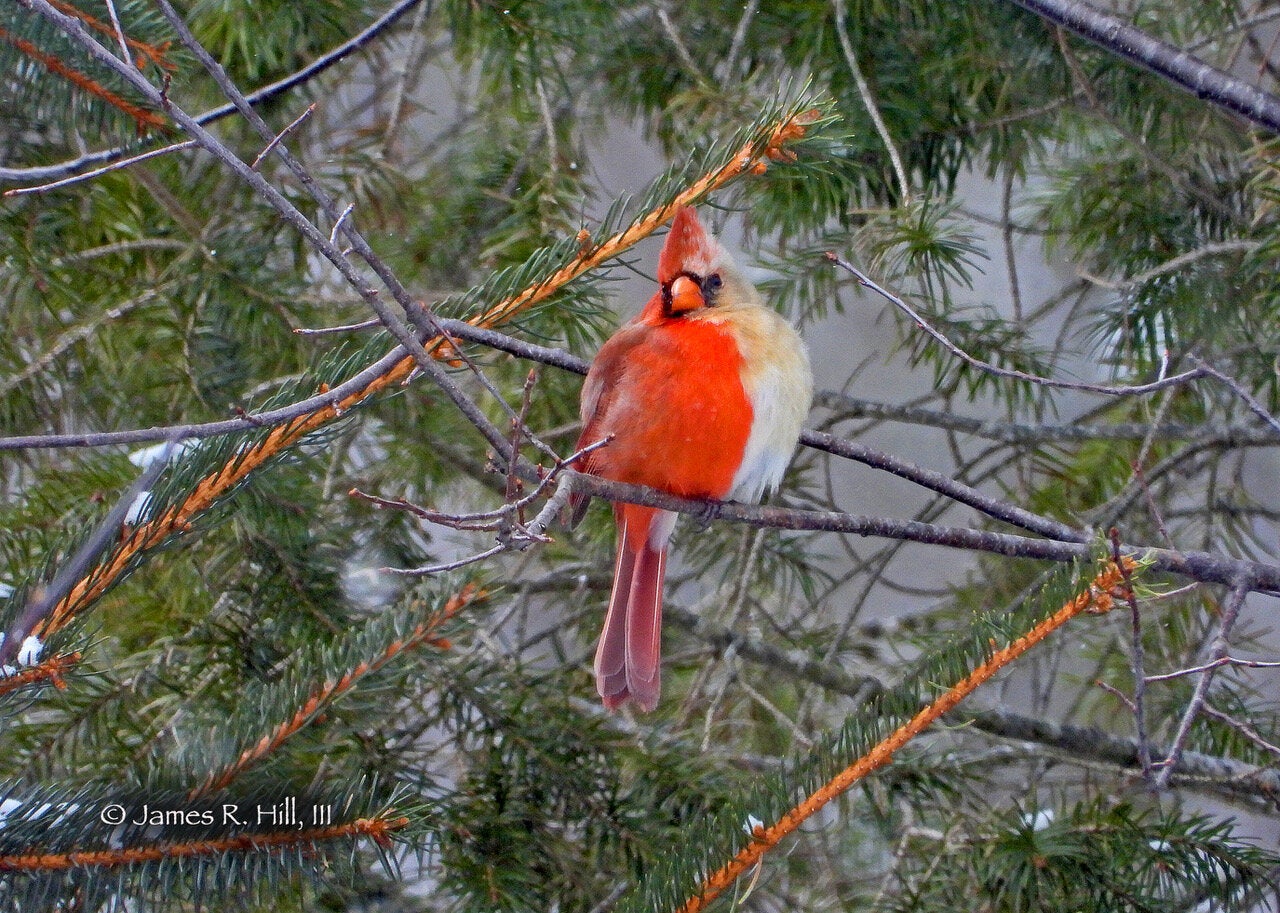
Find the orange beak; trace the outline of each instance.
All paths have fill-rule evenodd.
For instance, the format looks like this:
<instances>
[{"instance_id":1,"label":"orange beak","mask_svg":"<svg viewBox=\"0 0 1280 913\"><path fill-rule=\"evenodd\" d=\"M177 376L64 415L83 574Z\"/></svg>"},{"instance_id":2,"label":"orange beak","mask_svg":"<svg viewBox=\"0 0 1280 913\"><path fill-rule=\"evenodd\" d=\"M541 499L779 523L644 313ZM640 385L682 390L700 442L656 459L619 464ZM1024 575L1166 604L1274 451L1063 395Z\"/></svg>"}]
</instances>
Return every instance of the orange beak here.
<instances>
[{"instance_id":1,"label":"orange beak","mask_svg":"<svg viewBox=\"0 0 1280 913\"><path fill-rule=\"evenodd\" d=\"M686 276L680 275L671 282L670 289L670 315L677 315L703 307L705 303L701 289L693 280Z\"/></svg>"}]
</instances>

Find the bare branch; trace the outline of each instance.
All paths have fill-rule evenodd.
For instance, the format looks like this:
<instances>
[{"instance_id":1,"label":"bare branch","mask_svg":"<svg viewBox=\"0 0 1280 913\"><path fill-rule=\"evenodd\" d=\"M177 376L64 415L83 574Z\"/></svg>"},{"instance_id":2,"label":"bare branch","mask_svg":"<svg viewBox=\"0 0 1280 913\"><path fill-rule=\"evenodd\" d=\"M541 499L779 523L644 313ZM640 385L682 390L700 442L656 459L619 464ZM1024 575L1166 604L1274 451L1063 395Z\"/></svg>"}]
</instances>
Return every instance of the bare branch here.
<instances>
[{"instance_id":1,"label":"bare branch","mask_svg":"<svg viewBox=\"0 0 1280 913\"><path fill-rule=\"evenodd\" d=\"M405 576L429 576L456 570L491 558L507 550L508 546L502 542L485 551L446 563L410 568L381 567L382 572Z\"/></svg>"},{"instance_id":2,"label":"bare branch","mask_svg":"<svg viewBox=\"0 0 1280 913\"><path fill-rule=\"evenodd\" d=\"M1229 656L1224 656L1204 664L1168 673L1146 676L1145 682L1159 682L1172 680L1182 677L1200 674L1226 666L1236 666L1246 668L1280 668L1280 662L1241 659Z\"/></svg>"},{"instance_id":3,"label":"bare branch","mask_svg":"<svg viewBox=\"0 0 1280 913\"><path fill-rule=\"evenodd\" d=\"M1145 687L1148 680L1145 674L1145 656L1142 631L1141 613L1133 586L1132 573L1120 560L1121 549L1118 529L1114 526L1109 529L1109 537L1112 549L1112 559L1121 570L1123 581L1122 591L1130 612L1131 635L1130 640L1130 656L1134 685L1133 696L1129 704L1134 716L1139 760L1144 780L1150 782L1152 774L1152 758L1146 724L1145 701Z\"/></svg>"},{"instance_id":4,"label":"bare branch","mask_svg":"<svg viewBox=\"0 0 1280 913\"><path fill-rule=\"evenodd\" d=\"M268 144L251 163L250 168L256 171L264 159L292 132L315 111L318 103L311 103L297 118L276 134Z\"/></svg>"},{"instance_id":5,"label":"bare branch","mask_svg":"<svg viewBox=\"0 0 1280 913\"><path fill-rule=\"evenodd\" d=\"M1212 661L1201 671L1190 701L1181 719L1166 758L1158 764L1161 768L1155 783L1156 787L1162 789L1168 787L1169 779L1181 756L1192 725L1204 706L1208 691L1221 660L1228 655L1230 634L1250 590L1248 581L1238 580L1233 583L1230 595L1224 607L1213 642L1211 653Z\"/></svg>"},{"instance_id":6,"label":"bare branch","mask_svg":"<svg viewBox=\"0 0 1280 913\"><path fill-rule=\"evenodd\" d=\"M887 471L978 510L991 517L1050 538L1070 542L1087 542L1091 537L1090 531L1076 529L1054 520L1038 515L1005 501L990 497L969 486L941 473L921 468L893 456L851 441L834 437L828 434L805 430L801 436L801 442L807 446Z\"/></svg>"},{"instance_id":7,"label":"bare branch","mask_svg":"<svg viewBox=\"0 0 1280 913\"><path fill-rule=\"evenodd\" d=\"M1255 744L1273 754L1280 756L1280 747L1267 740L1252 726L1216 709L1206 702L1200 710L1203 715L1227 724L1238 731Z\"/></svg>"},{"instance_id":8,"label":"bare branch","mask_svg":"<svg viewBox=\"0 0 1280 913\"><path fill-rule=\"evenodd\" d=\"M115 4L114 0L105 0L108 9L110 20L120 47L121 53L121 58L126 61L131 61L131 56L129 48L129 44L122 27Z\"/></svg>"},{"instance_id":9,"label":"bare branch","mask_svg":"<svg viewBox=\"0 0 1280 913\"><path fill-rule=\"evenodd\" d=\"M759 0L749 0L743 7L743 12L735 29L729 52L724 65L724 79L730 81L734 79L734 72L741 54L750 25L758 10Z\"/></svg>"},{"instance_id":10,"label":"bare branch","mask_svg":"<svg viewBox=\"0 0 1280 913\"><path fill-rule=\"evenodd\" d=\"M352 324L316 328L296 328L292 331L299 336L316 336L361 331L381 326L381 322L374 318Z\"/></svg>"},{"instance_id":11,"label":"bare branch","mask_svg":"<svg viewBox=\"0 0 1280 913\"><path fill-rule=\"evenodd\" d=\"M1014 445L1035 445L1060 442L1084 442L1100 440L1199 440L1216 441L1235 446L1268 444L1275 441L1275 436L1268 432L1236 425L1219 426L1161 423L1157 425L1136 422L1111 424L1066 423L1060 424L1025 424L965 416L949 411L873 401L830 390L820 390L815 395L815 403L838 413L841 418L902 422L956 431L986 439Z\"/></svg>"},{"instance_id":12,"label":"bare branch","mask_svg":"<svg viewBox=\"0 0 1280 913\"><path fill-rule=\"evenodd\" d=\"M869 85L860 67L845 24L846 12L844 0L833 0L837 36L848 67L854 79L859 95L888 154L899 185L900 204L905 205L911 200L910 184L902 158L884 121Z\"/></svg>"},{"instance_id":13,"label":"bare branch","mask_svg":"<svg viewBox=\"0 0 1280 913\"><path fill-rule=\"evenodd\" d=\"M827 252L827 259L854 276L861 285L879 294L906 314L914 323L946 348L951 353L968 364L994 376L1017 380L1054 388L1114 396L1142 395L1166 388L1180 385L1209 373L1205 368L1198 368L1169 377L1163 377L1151 383L1129 386L1117 386L1065 381L1042 377L1014 369L1002 368L968 354L933 326L901 298L885 289L860 270L832 252Z\"/></svg>"},{"instance_id":14,"label":"bare branch","mask_svg":"<svg viewBox=\"0 0 1280 913\"><path fill-rule=\"evenodd\" d=\"M174 152L191 148L197 145L196 140L186 140L124 159L100 168L48 183L7 189L0 196L7 197L47 192L93 179L107 173L126 168L141 162Z\"/></svg>"},{"instance_id":15,"label":"bare branch","mask_svg":"<svg viewBox=\"0 0 1280 913\"><path fill-rule=\"evenodd\" d=\"M1221 256L1233 253L1252 253L1260 248L1261 242L1243 239L1211 243L1176 256L1155 267L1117 282L1082 273L1083 278L1095 285L1117 291L1128 289L1141 285L1151 280L1177 271L1188 265L1210 257Z\"/></svg>"},{"instance_id":16,"label":"bare branch","mask_svg":"<svg viewBox=\"0 0 1280 913\"><path fill-rule=\"evenodd\" d=\"M1124 59L1141 66L1196 96L1237 114L1273 132L1280 132L1280 99L1212 66L1189 53L1155 38L1112 14L1080 0L1010 0L1015 4L1075 33Z\"/></svg>"},{"instance_id":17,"label":"bare branch","mask_svg":"<svg viewBox=\"0 0 1280 913\"><path fill-rule=\"evenodd\" d=\"M687 499L645 488L574 472L575 492L693 515L705 520L722 520L779 529L838 532L900 540L1007 556L1059 562L1090 560L1097 556L1097 546L1091 543L1040 539L963 527L946 527L918 521L856 515L838 512ZM1237 585L1243 579L1247 590L1273 594L1280 593L1280 567L1198 551L1180 551L1121 543L1122 555L1138 559L1151 567L1203 582Z\"/></svg>"},{"instance_id":18,"label":"bare branch","mask_svg":"<svg viewBox=\"0 0 1280 913\"><path fill-rule=\"evenodd\" d=\"M672 44L680 61L694 79L698 82L708 82L689 50L664 5L658 5L657 10L657 16L664 32Z\"/></svg>"},{"instance_id":19,"label":"bare branch","mask_svg":"<svg viewBox=\"0 0 1280 913\"><path fill-rule=\"evenodd\" d=\"M1237 397L1241 399L1252 412L1280 435L1280 421L1274 416L1234 378L1220 371L1196 356L1192 356L1192 360L1204 373L1217 379L1231 390Z\"/></svg>"},{"instance_id":20,"label":"bare branch","mask_svg":"<svg viewBox=\"0 0 1280 913\"><path fill-rule=\"evenodd\" d=\"M944 718L947 722L971 727L998 738L1044 745L1057 755L1077 763L1104 764L1122 769L1141 769L1137 740L1118 737L1100 729L1059 723L1001 708L979 709L960 706ZM664 619L722 652L732 644L739 656L764 667L771 673L810 683L861 702L885 690L886 685L874 676L852 674L843 664L818 662L802 649L784 650L764 640L720 626L697 613L675 604L664 607ZM1185 751L1173 784L1218 795L1264 799L1270 807L1275 795L1280 794L1280 772L1243 763L1233 759ZM1206 704L1202 712L1217 719L1220 712Z\"/></svg>"}]
</instances>

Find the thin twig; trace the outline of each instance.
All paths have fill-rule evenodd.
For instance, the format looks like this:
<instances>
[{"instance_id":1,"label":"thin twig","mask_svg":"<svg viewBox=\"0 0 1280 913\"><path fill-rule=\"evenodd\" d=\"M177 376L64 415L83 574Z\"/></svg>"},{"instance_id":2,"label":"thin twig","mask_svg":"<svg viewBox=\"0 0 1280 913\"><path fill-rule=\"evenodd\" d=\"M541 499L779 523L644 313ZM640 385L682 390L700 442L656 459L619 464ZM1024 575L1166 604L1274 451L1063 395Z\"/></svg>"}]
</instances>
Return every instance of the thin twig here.
<instances>
[{"instance_id":1,"label":"thin twig","mask_svg":"<svg viewBox=\"0 0 1280 913\"><path fill-rule=\"evenodd\" d=\"M1121 548L1118 528L1112 526L1108 532L1112 550L1112 560L1121 571L1123 580L1121 591L1130 610L1130 623L1131 627L1130 650L1131 667L1134 681L1133 695L1130 705L1134 716L1140 766L1145 781L1151 782L1152 758L1146 723L1145 706L1145 687L1147 680L1145 673L1145 651L1140 610L1134 589L1131 570L1121 561Z\"/></svg>"},{"instance_id":2,"label":"thin twig","mask_svg":"<svg viewBox=\"0 0 1280 913\"><path fill-rule=\"evenodd\" d=\"M1235 444L1256 445L1274 442L1274 435L1254 428L1235 424L1222 427L1162 423L1155 427L1149 422L1132 422L1112 424L1064 423L1025 424L959 415L949 411L868 400L832 390L820 390L815 393L815 403L838 413L840 418L900 422L957 431L1002 443L1017 445L1053 443L1057 442L1126 441L1212 440Z\"/></svg>"},{"instance_id":3,"label":"thin twig","mask_svg":"<svg viewBox=\"0 0 1280 913\"><path fill-rule=\"evenodd\" d=\"M1280 434L1280 421L1274 416L1234 378L1215 368L1202 359L1193 355L1191 359L1198 369L1221 382L1246 404L1251 411L1271 428Z\"/></svg>"},{"instance_id":4,"label":"thin twig","mask_svg":"<svg viewBox=\"0 0 1280 913\"><path fill-rule=\"evenodd\" d=\"M1230 595L1224 607L1212 645L1211 661L1199 675L1193 694L1183 714L1166 758L1157 764L1161 768L1154 785L1159 789L1166 788L1187 741L1192 724L1204 705L1218 665L1214 662L1228 656L1230 634L1250 590L1250 581L1245 577L1234 582Z\"/></svg>"},{"instance_id":5,"label":"thin twig","mask_svg":"<svg viewBox=\"0 0 1280 913\"><path fill-rule=\"evenodd\" d=\"M544 532L564 508L572 491L573 473L566 470L582 456L609 444L613 437L607 437L579 449L542 476L533 490L523 497L513 500L511 490L507 489L507 501L500 507L492 511L467 514L448 514L428 509L402 499L385 499L353 488L348 493L382 508L403 510L429 522L464 531L500 531L498 545L479 554L447 564L411 569L383 568L388 572L418 576L445 572L483 560L508 550L522 550L534 543L545 543L551 541ZM525 523L520 519L524 508L538 499L554 482L557 486L556 491L532 522Z\"/></svg>"},{"instance_id":6,"label":"thin twig","mask_svg":"<svg viewBox=\"0 0 1280 913\"><path fill-rule=\"evenodd\" d=\"M523 388L520 411L510 419L510 453L517 458L521 448L521 437L527 434L531 439L535 436L527 429L527 418L532 400L532 394L538 375L536 366L528 372ZM518 472L518 460L514 458L508 461L505 497L508 503L515 503L520 500L522 485Z\"/></svg>"},{"instance_id":7,"label":"thin twig","mask_svg":"<svg viewBox=\"0 0 1280 913\"><path fill-rule=\"evenodd\" d=\"M1149 683L1172 680L1182 677L1199 674L1226 666L1234 666L1246 668L1280 668L1280 662L1273 661L1245 660L1229 656L1225 656L1197 666L1178 670L1169 673L1147 676L1145 680Z\"/></svg>"},{"instance_id":8,"label":"thin twig","mask_svg":"<svg viewBox=\"0 0 1280 913\"><path fill-rule=\"evenodd\" d=\"M317 103L311 103L297 118L276 134L250 165L251 170L257 170L265 158L293 131L316 110Z\"/></svg>"},{"instance_id":9,"label":"thin twig","mask_svg":"<svg viewBox=\"0 0 1280 913\"><path fill-rule=\"evenodd\" d=\"M354 210L356 204L353 202L346 207L341 213L333 225L330 233L329 238L331 244L336 244L339 235L343 229L344 225Z\"/></svg>"},{"instance_id":10,"label":"thin twig","mask_svg":"<svg viewBox=\"0 0 1280 913\"><path fill-rule=\"evenodd\" d=\"M910 184L902 158L882 116L873 94L859 64L845 24L846 12L844 0L833 0L834 6L836 32L848 67L854 79L859 95L888 154L899 185L900 205L907 205L911 199Z\"/></svg>"},{"instance_id":11,"label":"thin twig","mask_svg":"<svg viewBox=\"0 0 1280 913\"><path fill-rule=\"evenodd\" d=\"M390 155L403 115L411 65L416 65L416 59L420 53L422 41L422 26L431 7L431 3L423 3L416 11L409 30L411 36L410 45L405 54L396 64L394 86L389 114L381 148L381 157L386 158Z\"/></svg>"},{"instance_id":12,"label":"thin twig","mask_svg":"<svg viewBox=\"0 0 1280 913\"><path fill-rule=\"evenodd\" d=\"M1184 267L1207 257L1220 256L1233 253L1251 253L1261 248L1261 242L1250 240L1231 240L1207 244L1176 256L1163 263L1136 275L1114 282L1082 272L1082 277L1092 284L1115 291L1120 291L1141 285L1153 279L1178 271Z\"/></svg>"},{"instance_id":13,"label":"thin twig","mask_svg":"<svg viewBox=\"0 0 1280 913\"><path fill-rule=\"evenodd\" d=\"M1030 374L1019 370L1002 368L968 354L933 326L901 298L885 289L856 267L841 258L833 252L827 252L827 259L848 272L863 286L880 295L902 311L918 326L950 352L968 364L992 375L1048 387L1114 396L1143 395L1169 387L1177 386L1210 373L1204 366L1146 384L1127 386L1117 386L1057 380Z\"/></svg>"},{"instance_id":14,"label":"thin twig","mask_svg":"<svg viewBox=\"0 0 1280 913\"><path fill-rule=\"evenodd\" d=\"M9 197L46 192L90 180L113 171L119 170L147 160L174 152L191 148L198 145L196 140L185 140L118 161L98 169L78 174L48 183L7 189L0 196Z\"/></svg>"},{"instance_id":15,"label":"thin twig","mask_svg":"<svg viewBox=\"0 0 1280 913\"><path fill-rule=\"evenodd\" d=\"M1206 702L1201 708L1201 714L1229 725L1260 747L1273 754L1280 755L1280 747L1267 740L1252 726L1218 710Z\"/></svg>"},{"instance_id":16,"label":"thin twig","mask_svg":"<svg viewBox=\"0 0 1280 913\"><path fill-rule=\"evenodd\" d=\"M693 78L700 83L708 82L689 50L664 5L658 5L657 10L657 16L664 32L672 44L676 51L677 56Z\"/></svg>"},{"instance_id":17,"label":"thin twig","mask_svg":"<svg viewBox=\"0 0 1280 913\"><path fill-rule=\"evenodd\" d=\"M1094 683L1102 690L1118 699L1130 712L1136 716L1137 708L1134 700L1118 688L1102 680L1098 680ZM1139 766L1145 772L1143 776L1149 776L1150 766L1149 748L1145 753L1139 745Z\"/></svg>"},{"instance_id":18,"label":"thin twig","mask_svg":"<svg viewBox=\"0 0 1280 913\"><path fill-rule=\"evenodd\" d=\"M507 550L509 546L505 543L500 543L484 551L446 563L411 568L381 567L381 572L405 576L428 576L444 573L462 568L491 558Z\"/></svg>"},{"instance_id":19,"label":"thin twig","mask_svg":"<svg viewBox=\"0 0 1280 913\"><path fill-rule=\"evenodd\" d=\"M731 83L734 79L734 73L739 58L742 52L750 25L756 14L759 4L759 0L750 0L743 6L743 12L736 26L729 52L724 65L724 77L727 83Z\"/></svg>"},{"instance_id":20,"label":"thin twig","mask_svg":"<svg viewBox=\"0 0 1280 913\"><path fill-rule=\"evenodd\" d=\"M115 4L114 0L105 0L108 9L110 20L120 47L121 53L121 58L126 61L132 61L128 40L123 30Z\"/></svg>"},{"instance_id":21,"label":"thin twig","mask_svg":"<svg viewBox=\"0 0 1280 913\"><path fill-rule=\"evenodd\" d=\"M352 324L315 328L295 328L292 332L301 336L316 336L361 331L375 328L382 325L377 318L371 318L367 320Z\"/></svg>"},{"instance_id":22,"label":"thin twig","mask_svg":"<svg viewBox=\"0 0 1280 913\"><path fill-rule=\"evenodd\" d=\"M543 118L547 145L547 158L551 169L556 169L559 158L555 121L543 79L539 77L534 82L535 93L538 101L540 112Z\"/></svg>"}]
</instances>

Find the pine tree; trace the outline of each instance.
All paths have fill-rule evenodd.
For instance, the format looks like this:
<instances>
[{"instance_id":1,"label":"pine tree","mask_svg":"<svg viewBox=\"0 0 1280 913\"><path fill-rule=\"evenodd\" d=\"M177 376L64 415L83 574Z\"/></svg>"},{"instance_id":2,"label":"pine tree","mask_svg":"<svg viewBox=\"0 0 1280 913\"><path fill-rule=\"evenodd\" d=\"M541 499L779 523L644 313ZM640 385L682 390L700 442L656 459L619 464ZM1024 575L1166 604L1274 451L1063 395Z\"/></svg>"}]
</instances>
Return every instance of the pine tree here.
<instances>
[{"instance_id":1,"label":"pine tree","mask_svg":"<svg viewBox=\"0 0 1280 913\"><path fill-rule=\"evenodd\" d=\"M1188 0L1108 9L1057 0L742 3L461 2L16 0L0 10L0 259L0 485L0 904L5 909L353 908L495 910L955 910L1274 909L1280 850L1256 836L1274 811L1280 736L1267 605L1280 586L1271 473L1280 427L1275 140L1279 103L1267 5ZM570 473L580 377L597 346L634 308L618 279L651 285L653 238L683 203L739 236L769 298L812 338L847 331L850 310L878 312L898 344L829 366L785 489L766 506L694 503ZM653 715L606 714L596 700L588 662L611 580L613 530L601 505L573 532L554 522L572 490L683 510L668 601L664 702ZM667 169L614 188L599 173L614 137L635 136ZM885 363L930 383L927 396L876 401L858 390ZM893 516L853 514L849 488L890 484L907 493ZM1027 281L1027 261L1046 253L1071 276L1046 295ZM972 559L936 587L918 569L946 550ZM999 193L991 220L963 192L978 181ZM974 281L1003 274L1008 297L981 301Z\"/></svg>"}]
</instances>

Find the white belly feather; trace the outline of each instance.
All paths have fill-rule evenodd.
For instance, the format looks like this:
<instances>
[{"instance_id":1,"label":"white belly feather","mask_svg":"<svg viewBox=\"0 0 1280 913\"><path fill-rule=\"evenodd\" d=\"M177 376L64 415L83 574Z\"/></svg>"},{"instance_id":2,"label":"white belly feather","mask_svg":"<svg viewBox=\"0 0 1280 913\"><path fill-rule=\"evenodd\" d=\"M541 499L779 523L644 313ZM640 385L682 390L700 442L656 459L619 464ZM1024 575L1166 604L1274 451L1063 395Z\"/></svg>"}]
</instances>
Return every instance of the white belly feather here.
<instances>
[{"instance_id":1,"label":"white belly feather","mask_svg":"<svg viewBox=\"0 0 1280 913\"><path fill-rule=\"evenodd\" d=\"M766 308L753 308L736 313L731 324L745 360L741 378L753 411L753 421L741 464L735 476L730 496L748 503L757 501L766 490L775 490L781 482L794 451L802 425L810 409L813 381L806 350L796 331L775 312Z\"/></svg>"}]
</instances>

